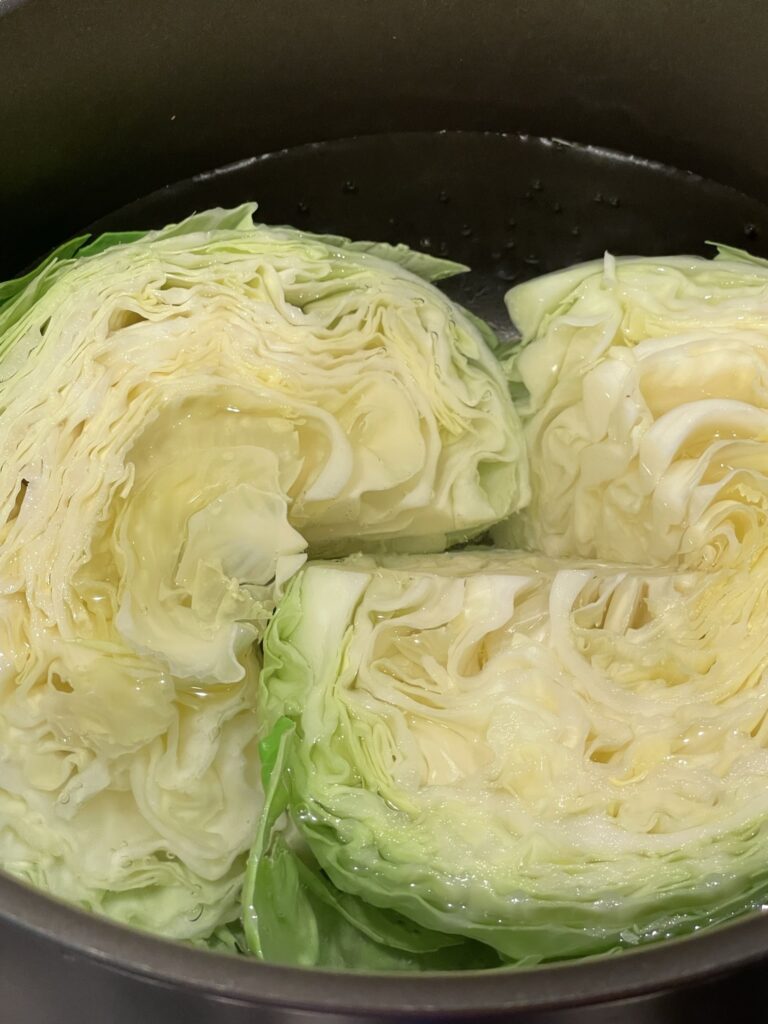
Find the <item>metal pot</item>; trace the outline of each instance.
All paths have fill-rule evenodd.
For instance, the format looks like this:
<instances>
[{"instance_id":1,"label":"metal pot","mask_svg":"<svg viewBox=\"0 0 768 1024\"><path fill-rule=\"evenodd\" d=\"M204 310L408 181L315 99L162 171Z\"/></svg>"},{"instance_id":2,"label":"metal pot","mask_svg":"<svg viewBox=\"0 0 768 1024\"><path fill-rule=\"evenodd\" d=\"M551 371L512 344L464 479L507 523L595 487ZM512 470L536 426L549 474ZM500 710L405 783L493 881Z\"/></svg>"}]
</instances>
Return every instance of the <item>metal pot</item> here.
<instances>
[{"instance_id":1,"label":"metal pot","mask_svg":"<svg viewBox=\"0 0 768 1024\"><path fill-rule=\"evenodd\" d=\"M83 225L154 226L200 205L260 198L263 219L422 244L464 260L477 269L458 297L502 326L500 295L513 280L598 254L606 244L615 252L700 250L707 236L764 251L768 242L768 86L764 60L768 7L759 0L619 3L615 0L341 0L330 6L298 0L132 0L131 4L90 0L0 0L0 139L0 277L12 274ZM396 977L308 972L190 950L97 919L0 876L0 1002L3 1020L20 1024L165 1021L205 1024L493 1020L550 1024L713 1021L729 1011L739 1022L764 1021L768 988L768 918L757 915L704 934L613 957L528 970L456 976Z\"/></svg>"}]
</instances>

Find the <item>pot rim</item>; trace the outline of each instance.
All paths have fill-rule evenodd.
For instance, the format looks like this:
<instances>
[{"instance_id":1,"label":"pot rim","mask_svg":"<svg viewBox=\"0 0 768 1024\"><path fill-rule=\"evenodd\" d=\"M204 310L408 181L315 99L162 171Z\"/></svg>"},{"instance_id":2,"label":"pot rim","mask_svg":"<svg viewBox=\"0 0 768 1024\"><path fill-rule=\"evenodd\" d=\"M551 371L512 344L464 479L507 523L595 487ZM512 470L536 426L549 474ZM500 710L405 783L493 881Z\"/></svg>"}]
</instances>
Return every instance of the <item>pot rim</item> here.
<instances>
[{"instance_id":1,"label":"pot rim","mask_svg":"<svg viewBox=\"0 0 768 1024\"><path fill-rule=\"evenodd\" d=\"M63 954L84 956L106 968L166 986L177 987L247 1005L354 1014L418 1013L421 1017L569 1008L636 997L712 978L761 959L768 954L768 915L758 912L728 924L617 955L592 957L577 961L528 968L454 973L408 974L345 972L281 966L189 947L130 928L70 906L0 872L0 919L58 946Z\"/></svg>"}]
</instances>

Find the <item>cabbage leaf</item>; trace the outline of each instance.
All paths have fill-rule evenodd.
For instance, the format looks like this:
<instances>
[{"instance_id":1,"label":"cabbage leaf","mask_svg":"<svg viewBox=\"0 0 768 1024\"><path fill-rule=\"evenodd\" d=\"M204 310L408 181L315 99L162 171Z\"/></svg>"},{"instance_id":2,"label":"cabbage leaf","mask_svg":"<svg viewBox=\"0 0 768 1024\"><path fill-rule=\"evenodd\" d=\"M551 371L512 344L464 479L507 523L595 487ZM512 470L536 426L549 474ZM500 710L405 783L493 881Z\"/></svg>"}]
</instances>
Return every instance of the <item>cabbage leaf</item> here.
<instances>
[{"instance_id":1,"label":"cabbage leaf","mask_svg":"<svg viewBox=\"0 0 768 1024\"><path fill-rule=\"evenodd\" d=\"M298 966L410 971L479 969L500 966L499 957L489 947L449 934L430 931L387 908L378 908L337 888L319 866L297 831L282 819L288 805L288 784L286 774L296 727L288 718L280 719L262 745L261 762L266 797L258 834L250 855L243 888L243 924L248 950L264 960Z\"/></svg>"}]
</instances>

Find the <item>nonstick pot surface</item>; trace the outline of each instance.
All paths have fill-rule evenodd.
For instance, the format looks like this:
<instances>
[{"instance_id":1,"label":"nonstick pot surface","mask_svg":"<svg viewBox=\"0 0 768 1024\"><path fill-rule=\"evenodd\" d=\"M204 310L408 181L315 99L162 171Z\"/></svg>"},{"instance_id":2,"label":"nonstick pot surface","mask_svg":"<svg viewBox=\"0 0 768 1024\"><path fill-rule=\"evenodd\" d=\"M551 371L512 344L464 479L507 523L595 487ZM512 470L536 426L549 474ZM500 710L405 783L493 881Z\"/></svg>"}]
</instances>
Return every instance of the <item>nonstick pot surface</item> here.
<instances>
[{"instance_id":1,"label":"nonstick pot surface","mask_svg":"<svg viewBox=\"0 0 768 1024\"><path fill-rule=\"evenodd\" d=\"M768 255L768 205L697 176L617 153L528 136L464 132L379 134L304 146L248 159L162 189L100 220L91 230L159 227L201 208L258 200L260 220L362 238L399 241L468 263L472 272L445 285L453 297L492 322L503 336L510 333L502 295L514 282L610 251L616 254L706 253L708 238ZM39 1024L73 1019L130 1024L140 1019L235 1024L256 1020L281 1024L305 1022L499 1020L545 1024L643 1024L718 1020L733 1006L739 1022L762 1021L768 990L763 959L768 955L768 919L757 915L705 934L618 956L535 970L449 977L380 977L304 972L188 950L96 920L0 877L0 948L7 1020ZM29 964L44 964L50 987L29 985Z\"/></svg>"},{"instance_id":2,"label":"nonstick pot surface","mask_svg":"<svg viewBox=\"0 0 768 1024\"><path fill-rule=\"evenodd\" d=\"M366 136L307 145L248 159L166 187L100 220L92 230L157 228L203 208L258 201L257 220L356 238L400 242L466 263L472 271L444 284L451 296L491 322L504 336L511 332L501 299L515 282L610 252L617 254L715 253L707 240L743 247L758 255L768 254L768 205L690 173L610 151L524 135L469 132L413 133Z\"/></svg>"}]
</instances>

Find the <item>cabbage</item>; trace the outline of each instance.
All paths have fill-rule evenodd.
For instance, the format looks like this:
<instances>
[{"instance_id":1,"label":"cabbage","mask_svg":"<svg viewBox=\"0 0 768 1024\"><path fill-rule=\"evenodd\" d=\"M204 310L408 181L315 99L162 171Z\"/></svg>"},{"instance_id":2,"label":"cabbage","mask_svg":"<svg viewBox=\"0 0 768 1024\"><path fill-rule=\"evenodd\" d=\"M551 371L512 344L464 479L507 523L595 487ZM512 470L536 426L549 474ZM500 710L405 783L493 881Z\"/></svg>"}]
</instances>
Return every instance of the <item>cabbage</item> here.
<instances>
[{"instance_id":1,"label":"cabbage","mask_svg":"<svg viewBox=\"0 0 768 1024\"><path fill-rule=\"evenodd\" d=\"M768 656L766 560L749 570L731 565L705 571L555 562L543 556L478 550L426 557L406 556L309 565L293 580L265 637L261 700L265 728L271 728L270 799L244 892L246 936L254 953L297 962L316 962L326 927L336 962L377 964L382 949L400 949L379 921L377 931L361 919L361 905L411 921L421 942L452 936L484 945L506 963L526 964L614 950L694 930L765 903L768 892L765 845L768 840ZM323 886L347 912L342 926L360 931L360 948L337 942L339 914L328 924L311 898ZM372 935L379 939L371 955L362 948ZM288 921L296 938L294 948L284 939ZM401 967L419 969L413 957Z\"/></svg>"},{"instance_id":2,"label":"cabbage","mask_svg":"<svg viewBox=\"0 0 768 1024\"><path fill-rule=\"evenodd\" d=\"M463 268L398 247L318 237L287 229L253 226L251 206L232 211L213 210L156 233L69 242L37 271L0 287L0 864L18 876L126 922L179 938L204 939L237 914L244 861L260 809L256 699L260 661L256 646L284 584L312 552L412 546L434 549L477 532L520 506L528 496L522 431L483 331L428 282Z\"/></svg>"},{"instance_id":3,"label":"cabbage","mask_svg":"<svg viewBox=\"0 0 768 1024\"><path fill-rule=\"evenodd\" d=\"M768 498L768 263L723 247L714 261L691 257L615 259L611 257L527 282L508 293L508 308L522 335L523 346L510 360L513 383L526 389L523 411L532 470L532 500L527 510L493 534L500 543L542 550L548 555L699 567L746 563L765 547Z\"/></svg>"},{"instance_id":4,"label":"cabbage","mask_svg":"<svg viewBox=\"0 0 768 1024\"><path fill-rule=\"evenodd\" d=\"M258 833L250 855L243 888L243 947L265 960L299 966L401 971L478 969L499 966L500 959L491 948L461 937L424 928L387 907L379 908L337 888L322 870L296 828L282 826L282 817L288 806L288 793L285 783L296 726L287 718L281 718L261 746L261 762L266 798Z\"/></svg>"}]
</instances>

